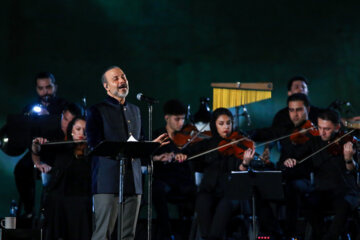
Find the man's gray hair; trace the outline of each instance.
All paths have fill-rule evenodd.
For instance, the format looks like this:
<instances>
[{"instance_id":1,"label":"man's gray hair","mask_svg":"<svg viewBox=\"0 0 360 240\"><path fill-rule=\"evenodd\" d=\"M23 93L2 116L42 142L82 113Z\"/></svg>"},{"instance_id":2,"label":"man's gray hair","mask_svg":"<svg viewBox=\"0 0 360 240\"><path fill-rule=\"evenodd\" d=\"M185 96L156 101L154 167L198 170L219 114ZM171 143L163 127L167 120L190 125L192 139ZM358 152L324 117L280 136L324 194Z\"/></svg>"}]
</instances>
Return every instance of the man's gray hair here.
<instances>
[{"instance_id":1,"label":"man's gray hair","mask_svg":"<svg viewBox=\"0 0 360 240\"><path fill-rule=\"evenodd\" d=\"M108 67L104 72L101 77L101 80L102 84L107 83L107 80L105 76L105 73L110 70L115 68L119 68L120 70L120 67L118 66L113 65L113 66Z\"/></svg>"}]
</instances>

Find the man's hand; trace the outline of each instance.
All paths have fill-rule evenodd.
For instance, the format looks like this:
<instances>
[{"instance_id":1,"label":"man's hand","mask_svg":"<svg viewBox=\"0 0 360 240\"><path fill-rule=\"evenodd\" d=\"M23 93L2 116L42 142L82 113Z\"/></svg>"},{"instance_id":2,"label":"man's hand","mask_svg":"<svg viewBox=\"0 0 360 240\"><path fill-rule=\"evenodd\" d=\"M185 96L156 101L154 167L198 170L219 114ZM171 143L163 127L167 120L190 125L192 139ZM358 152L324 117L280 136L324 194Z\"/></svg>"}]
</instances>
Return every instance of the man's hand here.
<instances>
[{"instance_id":1,"label":"man's hand","mask_svg":"<svg viewBox=\"0 0 360 240\"><path fill-rule=\"evenodd\" d=\"M35 164L36 168L41 172L44 173L48 173L52 168L52 167L44 163L39 163L41 164Z\"/></svg>"},{"instance_id":2,"label":"man's hand","mask_svg":"<svg viewBox=\"0 0 360 240\"><path fill-rule=\"evenodd\" d=\"M292 167L296 166L297 162L296 159L289 158L284 161L284 166L290 168L294 168Z\"/></svg>"},{"instance_id":3,"label":"man's hand","mask_svg":"<svg viewBox=\"0 0 360 240\"><path fill-rule=\"evenodd\" d=\"M179 162L184 162L187 158L188 156L184 154L180 153L179 153L175 155L175 160Z\"/></svg>"},{"instance_id":4,"label":"man's hand","mask_svg":"<svg viewBox=\"0 0 360 240\"><path fill-rule=\"evenodd\" d=\"M166 145L170 143L168 134L166 133L164 133L162 134L155 139L154 138L153 142L157 142L161 144L161 146L162 146Z\"/></svg>"},{"instance_id":5,"label":"man's hand","mask_svg":"<svg viewBox=\"0 0 360 240\"><path fill-rule=\"evenodd\" d=\"M40 145L45 143L49 141L45 138L39 137L36 138L34 138L32 142L32 146L31 149L34 154L38 154L39 153L41 148Z\"/></svg>"},{"instance_id":6,"label":"man's hand","mask_svg":"<svg viewBox=\"0 0 360 240\"><path fill-rule=\"evenodd\" d=\"M173 152L169 153L165 153L158 155L153 156L153 160L155 161L170 162L174 157L175 156Z\"/></svg>"},{"instance_id":7,"label":"man's hand","mask_svg":"<svg viewBox=\"0 0 360 240\"><path fill-rule=\"evenodd\" d=\"M355 149L353 147L353 143L349 141L345 144L344 145L343 149L344 159L345 161L349 161L353 159L352 158L355 153Z\"/></svg>"}]
</instances>

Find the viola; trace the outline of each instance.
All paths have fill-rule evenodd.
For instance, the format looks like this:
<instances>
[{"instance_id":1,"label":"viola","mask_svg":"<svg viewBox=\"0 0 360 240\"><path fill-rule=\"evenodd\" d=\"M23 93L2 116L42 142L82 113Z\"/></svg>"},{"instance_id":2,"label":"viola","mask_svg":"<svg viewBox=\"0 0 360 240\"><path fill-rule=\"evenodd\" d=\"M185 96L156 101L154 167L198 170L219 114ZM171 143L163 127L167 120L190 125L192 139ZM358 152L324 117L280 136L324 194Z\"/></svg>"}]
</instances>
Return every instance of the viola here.
<instances>
[{"instance_id":1,"label":"viola","mask_svg":"<svg viewBox=\"0 0 360 240\"><path fill-rule=\"evenodd\" d=\"M290 140L291 140L293 144L303 144L310 140L312 136L319 136L319 132L316 128L314 124L309 120L307 120L301 127L294 130L294 131L290 136ZM304 130L308 130L309 131L304 131Z\"/></svg>"},{"instance_id":2,"label":"viola","mask_svg":"<svg viewBox=\"0 0 360 240\"><path fill-rule=\"evenodd\" d=\"M190 144L197 142L198 142L204 139L209 138L212 136L210 131L199 131L194 125L188 124L186 125L185 125L181 131L177 132L174 133L173 139L172 139L176 146L180 148L184 148Z\"/></svg>"}]
</instances>

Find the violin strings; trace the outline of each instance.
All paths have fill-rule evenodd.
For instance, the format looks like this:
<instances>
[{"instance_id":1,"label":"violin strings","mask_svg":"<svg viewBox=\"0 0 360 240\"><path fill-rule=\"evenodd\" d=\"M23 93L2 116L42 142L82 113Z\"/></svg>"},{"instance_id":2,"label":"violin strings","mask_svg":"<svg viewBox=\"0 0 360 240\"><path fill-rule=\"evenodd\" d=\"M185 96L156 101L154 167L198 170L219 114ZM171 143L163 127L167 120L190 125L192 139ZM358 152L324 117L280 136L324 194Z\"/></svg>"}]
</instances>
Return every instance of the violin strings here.
<instances>
[{"instance_id":1,"label":"violin strings","mask_svg":"<svg viewBox=\"0 0 360 240\"><path fill-rule=\"evenodd\" d=\"M341 140L341 139L355 131L355 129L352 130L340 137L336 139L332 142L316 151L303 159L297 162L297 164L301 164L301 163L315 155L320 152L337 142Z\"/></svg>"},{"instance_id":2,"label":"violin strings","mask_svg":"<svg viewBox=\"0 0 360 240\"><path fill-rule=\"evenodd\" d=\"M201 156L211 152L215 151L224 147L226 147L230 145L232 145L243 140L247 139L249 139L245 137L240 139L239 139L228 143L217 147L206 151L192 156L187 159L188 160L190 160Z\"/></svg>"}]
</instances>

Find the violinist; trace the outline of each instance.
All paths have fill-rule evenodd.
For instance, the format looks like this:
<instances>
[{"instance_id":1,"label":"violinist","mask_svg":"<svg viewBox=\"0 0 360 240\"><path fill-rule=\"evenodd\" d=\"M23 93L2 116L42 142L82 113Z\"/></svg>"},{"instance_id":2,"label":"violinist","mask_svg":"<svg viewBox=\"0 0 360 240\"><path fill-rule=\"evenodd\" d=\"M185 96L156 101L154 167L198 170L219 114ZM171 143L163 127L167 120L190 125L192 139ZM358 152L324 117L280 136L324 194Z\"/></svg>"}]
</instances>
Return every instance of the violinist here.
<instances>
[{"instance_id":1,"label":"violinist","mask_svg":"<svg viewBox=\"0 0 360 240\"><path fill-rule=\"evenodd\" d=\"M339 133L340 125L340 115L334 110L327 109L319 113L318 120L318 127L320 136L316 136L302 146L300 151L293 152L292 157L287 159L283 164L289 168L297 168L298 162L303 158L304 153L309 154L310 158L306 160L310 163L309 166L314 173L314 188L307 199L307 217L312 226L314 239L338 239L344 229L347 217L358 206L359 190L356 184L356 170L358 167L354 158L356 157L353 142L348 139L339 143L329 144L342 135ZM331 226L328 230L323 238L323 215L329 208L334 211L335 216Z\"/></svg>"},{"instance_id":2,"label":"violinist","mask_svg":"<svg viewBox=\"0 0 360 240\"><path fill-rule=\"evenodd\" d=\"M250 162L253 158L255 153L254 149L250 148L243 152L242 158L238 158L234 155L227 155L223 154L218 151L214 151L193 160L194 164L198 164L197 168L203 172L203 176L196 199L196 203L195 208L198 215L200 230L201 234L204 239L222 239L226 231L226 228L233 213L238 206L239 202L228 199L224 194L224 189L226 181L226 177L231 171L246 170L248 169ZM233 130L233 117L230 111L224 108L218 108L213 112L210 125L212 137L199 142L184 149L182 153L176 155L176 160L181 162L185 160L190 156L203 152L210 149L218 147L219 143L232 134Z\"/></svg>"},{"instance_id":3,"label":"violinist","mask_svg":"<svg viewBox=\"0 0 360 240\"><path fill-rule=\"evenodd\" d=\"M309 92L308 87L309 83L308 79L305 76L299 75L293 77L288 81L287 86L287 94L289 98L291 95L301 93L306 95L307 97ZM288 108L287 107L278 111L274 117L272 124L273 127L290 127L292 126L292 122L289 116L288 112ZM308 110L308 117L311 122L316 123L317 121L317 116L320 110L317 106L309 105Z\"/></svg>"},{"instance_id":4,"label":"violinist","mask_svg":"<svg viewBox=\"0 0 360 240\"><path fill-rule=\"evenodd\" d=\"M304 94L308 96L309 91L308 84L309 86L309 81L305 76L301 75L297 75L289 79L287 85L287 95L290 96L294 94L300 93ZM291 119L289 118L288 111L287 107L283 108L276 113L273 119L272 126L275 127L291 127ZM313 105L310 105L308 111L308 117L310 121L316 125L317 123L317 117L321 110L322 109ZM348 119L342 118L341 119L342 124L345 124L346 121L358 121L360 120L360 116L356 116Z\"/></svg>"},{"instance_id":5,"label":"violinist","mask_svg":"<svg viewBox=\"0 0 360 240\"><path fill-rule=\"evenodd\" d=\"M68 136L67 135L67 129L69 124L73 119L81 114L81 110L77 105L73 103L68 103L65 107L59 119L56 119L56 126L52 126L46 125L41 128L36 135L47 139L50 141L60 141L67 140ZM51 155L47 156L43 156L40 160L40 157L32 153L32 159L35 166L42 174L43 185L46 187L47 181L50 176L46 175L50 170L53 164L53 160Z\"/></svg>"},{"instance_id":6,"label":"violinist","mask_svg":"<svg viewBox=\"0 0 360 240\"><path fill-rule=\"evenodd\" d=\"M195 198L196 190L193 174L188 163L183 164L176 162L154 162L153 202L157 215L157 226L155 230L156 239L171 239L172 233L169 218L169 213L167 203L178 199L177 205L179 203L188 207L183 209L188 211L191 216L193 213L193 203ZM154 132L153 136L157 137L162 134L167 133L170 139L170 143L157 151L156 154L171 152L178 153L180 150L174 141L174 134L183 134L181 131L184 125L187 110L183 103L178 100L174 99L166 102L163 107L164 119L166 123L165 127L159 129Z\"/></svg>"},{"instance_id":7,"label":"violinist","mask_svg":"<svg viewBox=\"0 0 360 240\"><path fill-rule=\"evenodd\" d=\"M283 164L287 157L297 150L300 146L310 139L317 132L312 129L308 131L306 129L313 127L313 126L309 119L310 104L307 96L302 93L295 93L288 97L287 101L288 117L292 124L287 126L283 125L275 127L266 128L255 130L251 138L260 142L283 138L278 141L281 154L277 164L278 168L283 169ZM285 188L286 212L285 234L289 237L293 237L297 235L296 230L296 225L300 210L302 209L301 200L304 195L310 191L310 174L309 167L308 169L305 163L300 168L283 171L283 175L286 182ZM265 217L262 219L267 219L270 217ZM304 132L300 134L301 130Z\"/></svg>"},{"instance_id":8,"label":"violinist","mask_svg":"<svg viewBox=\"0 0 360 240\"><path fill-rule=\"evenodd\" d=\"M46 188L47 196L45 203L45 239L90 239L92 233L91 190L91 184L90 163L85 155L86 143L80 143L58 144L45 146L48 140L44 138L35 138L33 142L32 149L33 153L41 156L51 153L54 159L53 167L50 172L52 176ZM85 130L86 124L85 119L81 117L76 117L69 123L67 131L68 140L86 140Z\"/></svg>"}]
</instances>

